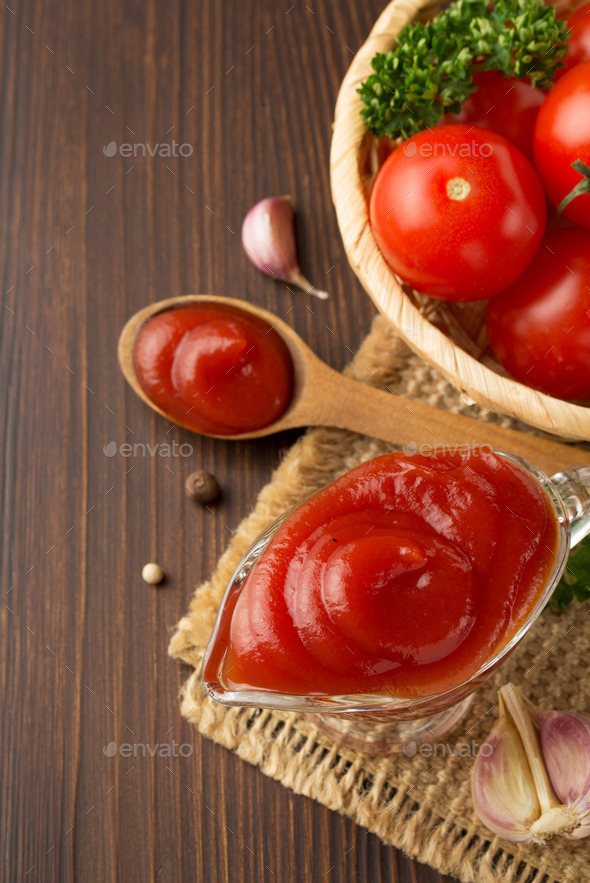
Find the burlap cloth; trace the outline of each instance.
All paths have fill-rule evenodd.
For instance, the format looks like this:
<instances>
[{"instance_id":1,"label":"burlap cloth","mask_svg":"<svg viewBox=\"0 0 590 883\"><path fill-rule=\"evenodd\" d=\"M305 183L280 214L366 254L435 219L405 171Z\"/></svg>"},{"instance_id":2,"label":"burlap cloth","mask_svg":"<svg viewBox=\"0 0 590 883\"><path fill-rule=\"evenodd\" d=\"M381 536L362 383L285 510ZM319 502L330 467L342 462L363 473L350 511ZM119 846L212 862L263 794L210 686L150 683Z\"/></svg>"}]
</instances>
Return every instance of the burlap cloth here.
<instances>
[{"instance_id":1,"label":"burlap cloth","mask_svg":"<svg viewBox=\"0 0 590 883\"><path fill-rule=\"evenodd\" d=\"M259 496L253 513L242 521L210 580L197 589L186 616L179 623L170 645L169 654L195 668L182 689L182 713L207 737L223 745L296 792L307 795L350 818L409 855L463 881L518 881L522 883L552 883L556 881L590 881L590 841L552 840L547 847L513 845L494 836L479 823L473 812L470 784L473 757L456 756L370 757L335 745L314 727L311 716L243 708L227 709L205 697L198 677L201 661L226 584L243 552L255 537L287 508L360 462L395 448L375 440L337 429L309 429L289 451ZM590 634L589 605L573 604L559 617L546 610L529 635L491 680L478 690L466 717L442 738L449 746L482 744L497 716L497 689L508 680L522 686L530 698L546 709L567 709L587 713L590 709L590 682L586 676ZM450 411L485 417L479 408L463 402L456 390L406 348L383 319L378 318L346 373L367 384L386 386ZM491 414L484 418L514 426L516 422Z\"/></svg>"}]
</instances>

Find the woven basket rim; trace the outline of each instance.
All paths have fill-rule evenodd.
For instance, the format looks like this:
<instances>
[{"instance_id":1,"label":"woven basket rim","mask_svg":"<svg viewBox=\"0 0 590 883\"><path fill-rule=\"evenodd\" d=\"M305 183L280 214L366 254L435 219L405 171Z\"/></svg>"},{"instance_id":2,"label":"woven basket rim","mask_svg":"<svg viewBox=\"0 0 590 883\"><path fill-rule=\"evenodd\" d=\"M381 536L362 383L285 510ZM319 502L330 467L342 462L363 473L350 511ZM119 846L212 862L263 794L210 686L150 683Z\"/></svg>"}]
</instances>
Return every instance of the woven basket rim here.
<instances>
[{"instance_id":1,"label":"woven basket rim","mask_svg":"<svg viewBox=\"0 0 590 883\"><path fill-rule=\"evenodd\" d=\"M362 105L357 90L370 72L372 59L376 53L389 50L401 30L420 10L432 5L432 0L392 0L379 17L365 42L357 52L342 82L336 105L330 160L331 190L339 226L348 260L359 280L381 313L390 320L403 340L426 361L438 369L455 387L480 405L519 419L538 429L572 440L590 439L590 408L554 398L501 375L479 362L423 317L404 291L382 256L371 233L364 185L360 174L358 157L366 131L360 113Z\"/></svg>"}]
</instances>

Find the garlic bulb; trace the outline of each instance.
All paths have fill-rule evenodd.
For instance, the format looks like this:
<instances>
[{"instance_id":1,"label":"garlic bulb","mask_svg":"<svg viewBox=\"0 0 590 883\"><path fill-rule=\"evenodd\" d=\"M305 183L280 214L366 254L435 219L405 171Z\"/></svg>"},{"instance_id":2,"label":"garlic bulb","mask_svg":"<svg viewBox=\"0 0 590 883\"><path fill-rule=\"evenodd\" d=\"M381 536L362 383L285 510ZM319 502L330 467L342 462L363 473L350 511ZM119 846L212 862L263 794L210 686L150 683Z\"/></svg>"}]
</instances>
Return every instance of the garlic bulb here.
<instances>
[{"instance_id":1,"label":"garlic bulb","mask_svg":"<svg viewBox=\"0 0 590 883\"><path fill-rule=\"evenodd\" d=\"M541 712L530 703L513 684L507 684L499 692L499 718L481 749L475 764L472 786L474 805L479 818L492 832L509 841L543 843L558 834L573 840L590 835L590 718L563 712Z\"/></svg>"},{"instance_id":2,"label":"garlic bulb","mask_svg":"<svg viewBox=\"0 0 590 883\"><path fill-rule=\"evenodd\" d=\"M328 298L327 292L318 290L303 276L299 267L296 252L294 226L294 214L290 196L265 198L251 208L244 220L242 228L242 244L247 255L256 267L267 274L296 286L322 299Z\"/></svg>"}]
</instances>

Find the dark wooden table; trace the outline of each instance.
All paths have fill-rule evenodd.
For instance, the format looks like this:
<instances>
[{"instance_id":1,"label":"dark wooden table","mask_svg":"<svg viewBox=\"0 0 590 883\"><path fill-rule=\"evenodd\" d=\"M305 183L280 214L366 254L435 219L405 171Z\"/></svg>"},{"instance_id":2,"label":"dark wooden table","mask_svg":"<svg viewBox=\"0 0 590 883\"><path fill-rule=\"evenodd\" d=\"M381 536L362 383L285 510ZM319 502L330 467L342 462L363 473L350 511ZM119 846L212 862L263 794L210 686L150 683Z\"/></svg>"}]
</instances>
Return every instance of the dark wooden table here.
<instances>
[{"instance_id":1,"label":"dark wooden table","mask_svg":"<svg viewBox=\"0 0 590 883\"><path fill-rule=\"evenodd\" d=\"M2 565L0 878L4 881L370 881L441 881L441 876L382 845L377 838L308 799L294 795L221 748L202 740L179 716L178 690L187 672L166 656L171 629L185 610L194 585L209 575L232 533L296 434L239 444L197 438L157 417L126 387L116 363L117 336L126 319L139 308L163 297L196 292L241 296L284 316L324 360L341 369L368 329L374 309L347 265L331 203L328 164L332 115L339 82L384 1L310 0L309 4L274 0L124 0L9 0L0 12L2 34L0 175L2 304L1 325ZM332 295L327 303L292 293L255 270L244 258L239 236L242 219L254 200L282 192L295 197L302 267ZM187 475L198 466L215 472L225 493L213 514L188 502L182 488ZM164 442L191 445L190 456L122 455L120 446ZM139 574L150 559L163 564L168 580L159 590L145 586ZM121 743L146 746L146 757L121 757ZM163 744L179 756L161 757Z\"/></svg>"}]
</instances>

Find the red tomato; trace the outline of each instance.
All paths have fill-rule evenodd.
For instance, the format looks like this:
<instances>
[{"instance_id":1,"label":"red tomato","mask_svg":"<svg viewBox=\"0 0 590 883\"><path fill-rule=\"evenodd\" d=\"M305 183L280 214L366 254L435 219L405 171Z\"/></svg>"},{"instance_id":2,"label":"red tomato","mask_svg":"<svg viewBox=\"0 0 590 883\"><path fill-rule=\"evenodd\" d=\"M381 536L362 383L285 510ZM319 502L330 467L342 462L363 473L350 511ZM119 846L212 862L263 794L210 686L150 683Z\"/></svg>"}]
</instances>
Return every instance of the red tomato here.
<instances>
[{"instance_id":1,"label":"red tomato","mask_svg":"<svg viewBox=\"0 0 590 883\"><path fill-rule=\"evenodd\" d=\"M586 61L590 61L590 2L579 9L570 16L567 21L567 26L571 33L568 40L569 46L566 58L566 68L557 72L559 77L562 70L567 71L576 65Z\"/></svg>"},{"instance_id":2,"label":"red tomato","mask_svg":"<svg viewBox=\"0 0 590 883\"><path fill-rule=\"evenodd\" d=\"M517 380L558 398L577 400L590 398L590 232L576 228L555 231L547 235L536 258L515 284L489 302L486 320L490 346L500 362Z\"/></svg>"},{"instance_id":3,"label":"red tomato","mask_svg":"<svg viewBox=\"0 0 590 883\"><path fill-rule=\"evenodd\" d=\"M585 177L583 173L573 168L572 163L578 160L590 167L590 61L570 69L551 90L540 109L535 127L533 141L535 164L549 197L555 206L559 206L562 201ZM590 191L576 197L562 212L565 217L585 227L590 227Z\"/></svg>"},{"instance_id":4,"label":"red tomato","mask_svg":"<svg viewBox=\"0 0 590 883\"><path fill-rule=\"evenodd\" d=\"M532 161L532 147L533 131L538 111L545 97L545 93L520 79L506 77L496 70L475 72L473 82L478 88L463 104L460 114L447 114L443 119L443 123L469 123L493 130L504 136Z\"/></svg>"},{"instance_id":5,"label":"red tomato","mask_svg":"<svg viewBox=\"0 0 590 883\"><path fill-rule=\"evenodd\" d=\"M501 291L518 278L534 257L543 236L546 214L545 198L540 180L528 160L501 135L478 127L456 124L421 132L406 141L386 160L375 181L370 202L370 219L377 243L389 265L406 282L419 291L449 301L483 300Z\"/></svg>"}]
</instances>

